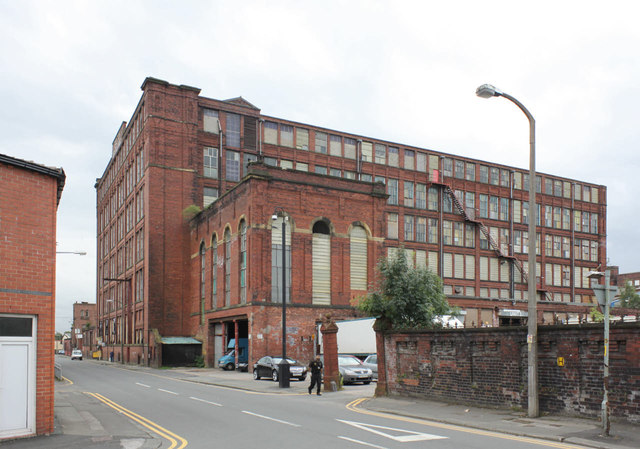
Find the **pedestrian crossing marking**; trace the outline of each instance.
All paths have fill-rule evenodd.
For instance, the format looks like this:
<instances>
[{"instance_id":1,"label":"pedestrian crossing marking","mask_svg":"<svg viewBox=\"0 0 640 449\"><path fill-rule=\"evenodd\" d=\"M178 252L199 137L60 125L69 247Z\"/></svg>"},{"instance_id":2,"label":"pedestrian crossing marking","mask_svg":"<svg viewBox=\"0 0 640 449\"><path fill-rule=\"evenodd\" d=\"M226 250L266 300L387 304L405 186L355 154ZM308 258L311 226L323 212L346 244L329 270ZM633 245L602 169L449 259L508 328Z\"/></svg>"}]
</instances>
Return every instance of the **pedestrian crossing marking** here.
<instances>
[{"instance_id":1,"label":"pedestrian crossing marking","mask_svg":"<svg viewBox=\"0 0 640 449\"><path fill-rule=\"evenodd\" d=\"M447 439L447 437L395 428L370 424L356 422L337 419L338 421L357 428L400 442L411 442L432 440ZM391 435L393 434L383 432L382 430L395 432L403 435Z\"/></svg>"}]
</instances>

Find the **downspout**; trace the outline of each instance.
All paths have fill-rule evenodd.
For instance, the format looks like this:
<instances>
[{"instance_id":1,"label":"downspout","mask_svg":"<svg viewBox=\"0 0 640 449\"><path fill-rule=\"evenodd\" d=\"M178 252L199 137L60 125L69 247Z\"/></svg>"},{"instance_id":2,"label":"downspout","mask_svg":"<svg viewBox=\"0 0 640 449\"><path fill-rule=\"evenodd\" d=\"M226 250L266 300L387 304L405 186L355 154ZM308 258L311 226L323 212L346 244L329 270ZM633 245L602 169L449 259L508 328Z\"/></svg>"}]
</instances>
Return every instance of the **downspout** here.
<instances>
[{"instance_id":1,"label":"downspout","mask_svg":"<svg viewBox=\"0 0 640 449\"><path fill-rule=\"evenodd\" d=\"M360 139L357 140L356 155L356 169L359 174L361 174L362 170L362 159L361 161L362 155L362 145L363 141Z\"/></svg>"},{"instance_id":2,"label":"downspout","mask_svg":"<svg viewBox=\"0 0 640 449\"><path fill-rule=\"evenodd\" d=\"M510 268L510 298L515 301L515 287L514 283L515 273L515 256L513 244L514 238L514 210L513 203L514 205L513 190L513 184L515 176L514 177L515 172L512 170L510 173L510 209L509 213L510 217L510 229L509 244Z\"/></svg>"},{"instance_id":3,"label":"downspout","mask_svg":"<svg viewBox=\"0 0 640 449\"><path fill-rule=\"evenodd\" d=\"M262 156L263 158L262 151L262 129L264 121L264 119L260 118L258 120L258 134L259 154L259 158L262 163Z\"/></svg>"},{"instance_id":4,"label":"downspout","mask_svg":"<svg viewBox=\"0 0 640 449\"><path fill-rule=\"evenodd\" d=\"M223 139L223 133L221 123L218 118L219 138L219 144L218 167L218 186L219 184L218 193L218 197L220 197L222 193L222 159L223 143L222 145Z\"/></svg>"},{"instance_id":5,"label":"downspout","mask_svg":"<svg viewBox=\"0 0 640 449\"><path fill-rule=\"evenodd\" d=\"M574 203L576 184L572 182L571 197L570 226L571 232L570 252L571 268L570 280L571 284L571 301L575 303L575 237L574 214Z\"/></svg>"},{"instance_id":6,"label":"downspout","mask_svg":"<svg viewBox=\"0 0 640 449\"><path fill-rule=\"evenodd\" d=\"M443 169L443 164L444 156L440 156L439 165L441 183L440 194L440 208L439 239L440 245L439 264L439 268L438 270L440 278L443 279L443 275L444 271L443 269L444 257L444 246L443 239L444 241L443 228L443 215L444 201L445 189Z\"/></svg>"}]
</instances>

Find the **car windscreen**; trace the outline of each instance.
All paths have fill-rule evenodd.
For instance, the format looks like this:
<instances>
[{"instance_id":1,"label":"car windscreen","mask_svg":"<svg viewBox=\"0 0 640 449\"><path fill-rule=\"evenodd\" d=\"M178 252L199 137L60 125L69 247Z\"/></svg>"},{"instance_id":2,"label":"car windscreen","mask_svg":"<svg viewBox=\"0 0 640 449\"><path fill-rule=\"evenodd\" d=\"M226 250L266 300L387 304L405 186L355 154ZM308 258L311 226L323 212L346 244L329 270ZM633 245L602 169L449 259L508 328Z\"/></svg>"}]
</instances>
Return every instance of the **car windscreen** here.
<instances>
[{"instance_id":1,"label":"car windscreen","mask_svg":"<svg viewBox=\"0 0 640 449\"><path fill-rule=\"evenodd\" d=\"M338 364L342 366L353 365L361 365L362 363L360 360L353 356L339 356L338 359Z\"/></svg>"},{"instance_id":2,"label":"car windscreen","mask_svg":"<svg viewBox=\"0 0 640 449\"><path fill-rule=\"evenodd\" d=\"M274 364L279 364L282 362L282 358L280 357L272 357ZM298 362L292 359L288 358L287 359L288 363L291 365L298 365Z\"/></svg>"}]
</instances>

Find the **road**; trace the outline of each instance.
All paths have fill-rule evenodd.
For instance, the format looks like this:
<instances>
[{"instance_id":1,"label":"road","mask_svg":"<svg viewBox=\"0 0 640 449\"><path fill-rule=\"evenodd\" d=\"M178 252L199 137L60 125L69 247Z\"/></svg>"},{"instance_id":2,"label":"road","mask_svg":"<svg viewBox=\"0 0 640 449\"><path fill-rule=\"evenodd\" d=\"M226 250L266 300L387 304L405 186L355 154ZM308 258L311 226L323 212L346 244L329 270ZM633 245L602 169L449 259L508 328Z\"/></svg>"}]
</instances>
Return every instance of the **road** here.
<instances>
[{"instance_id":1,"label":"road","mask_svg":"<svg viewBox=\"0 0 640 449\"><path fill-rule=\"evenodd\" d=\"M427 448L472 448L512 449L540 447L573 448L579 447L561 443L514 436L370 412L357 407L360 398L371 396L374 386L345 386L345 392L325 394L321 396L302 394L278 394L241 390L192 382L176 378L177 374L170 370L131 370L115 365L105 365L87 361L81 362L62 358L63 374L73 383L72 387L86 394L89 399L101 403L106 411L120 411L162 442L161 447L170 449L228 447L271 449L280 448L377 448L400 449ZM253 381L248 374L246 382L272 382L268 380Z\"/></svg>"}]
</instances>

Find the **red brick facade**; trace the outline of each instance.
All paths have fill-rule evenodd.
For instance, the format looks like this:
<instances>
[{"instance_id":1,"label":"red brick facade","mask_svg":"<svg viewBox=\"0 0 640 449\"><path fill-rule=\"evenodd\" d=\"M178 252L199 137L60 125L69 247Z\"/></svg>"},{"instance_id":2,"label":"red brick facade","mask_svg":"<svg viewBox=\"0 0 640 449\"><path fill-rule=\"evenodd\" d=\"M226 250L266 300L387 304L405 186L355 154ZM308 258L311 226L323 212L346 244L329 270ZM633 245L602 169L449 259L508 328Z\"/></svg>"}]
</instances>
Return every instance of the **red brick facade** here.
<instances>
[{"instance_id":1,"label":"red brick facade","mask_svg":"<svg viewBox=\"0 0 640 449\"><path fill-rule=\"evenodd\" d=\"M90 358L92 353L96 348L96 339L95 341L97 327L96 314L96 307L95 303L81 302L77 302L73 304L73 310L72 339L71 343L72 347L82 350L84 358Z\"/></svg>"},{"instance_id":2,"label":"red brick facade","mask_svg":"<svg viewBox=\"0 0 640 449\"><path fill-rule=\"evenodd\" d=\"M379 333L385 345L378 347L379 372L378 393L442 400L450 402L505 407L527 407L527 349L525 328L494 328L395 333ZM538 379L540 412L597 417L600 413L603 394L603 351L604 345L602 324L587 324L578 326L540 326L538 332ZM610 416L640 423L640 327L637 322L612 325L610 336L610 371L608 391Z\"/></svg>"},{"instance_id":3,"label":"red brick facade","mask_svg":"<svg viewBox=\"0 0 640 449\"><path fill-rule=\"evenodd\" d=\"M380 185L349 180L332 180L323 176L283 170L254 163L247 178L192 221L191 245L192 263L192 332L208 343L203 348L208 364L214 365L213 350L207 334L217 322L232 326L234 322L246 320L249 340L249 358L254 361L266 354L280 354L282 346L281 298L272 298L272 215L278 207L287 214L291 235L291 297L287 299L288 355L304 361L313 359L317 334L317 326L328 313L336 319L355 317L351 301L365 292L352 289L349 284L349 260L350 231L353 226L361 226L368 230L368 279L373 280L375 263L383 255L380 235L384 224L382 220L386 195ZM312 280L313 226L319 221L327 222L331 230L331 303L327 305L314 304ZM242 299L239 276L240 271L241 221L246 223L247 274L246 299ZM229 301L225 304L226 232L230 254ZM217 244L217 276L215 302L212 290L213 244ZM200 295L201 276L204 272L204 296ZM276 232L275 244L281 243L280 233ZM205 269L201 270L200 261L204 255ZM354 222L356 216L361 220Z\"/></svg>"},{"instance_id":4,"label":"red brick facade","mask_svg":"<svg viewBox=\"0 0 640 449\"><path fill-rule=\"evenodd\" d=\"M200 96L200 89L149 78L142 85L143 94L128 124L123 122L113 143L112 158L96 185L98 253L97 307L100 342L128 362L162 364L162 338L176 336L193 337L202 342L206 362L212 366L230 337L250 338L251 358L278 345L278 300L271 300L270 216L278 205L290 216L293 229L292 330L296 329L306 358L318 333L312 329L323 312L353 316L349 301L357 293L349 289L349 226L359 222L367 231L369 282L378 258L404 246L412 263L432 269L443 279L449 301L466 311L465 326L474 327L521 323L527 309L526 263L529 171L270 117L242 98L221 101ZM538 316L540 323L583 322L595 301L585 273L606 264L606 187L540 173L538 181L539 223ZM313 282L310 239L317 222L325 222L331 239L331 301L328 307L307 307ZM217 305L210 297L212 235L218 240L219 266L223 267L225 232L230 234L230 273L218 272ZM277 197L255 191L260 176L249 176L251 160L279 168ZM248 249L245 273L240 275L238 237L242 218L247 228ZM359 182L384 189L385 197L349 193ZM205 252L205 301L201 301L201 244ZM222 279L227 279L229 301L225 301ZM240 276L246 276L245 293L239 290ZM295 324L296 313L305 325Z\"/></svg>"},{"instance_id":5,"label":"red brick facade","mask_svg":"<svg viewBox=\"0 0 640 449\"><path fill-rule=\"evenodd\" d=\"M35 434L45 434L53 432L54 382L55 289L56 233L57 209L65 179L64 171L0 155L0 195L2 230L2 242L0 252L0 315L35 317L37 333L35 337L36 362L35 385Z\"/></svg>"}]
</instances>

